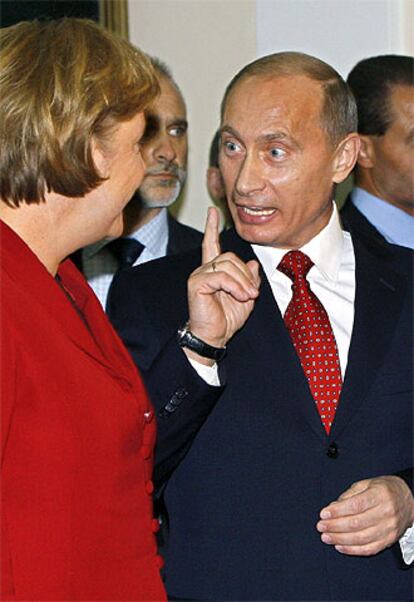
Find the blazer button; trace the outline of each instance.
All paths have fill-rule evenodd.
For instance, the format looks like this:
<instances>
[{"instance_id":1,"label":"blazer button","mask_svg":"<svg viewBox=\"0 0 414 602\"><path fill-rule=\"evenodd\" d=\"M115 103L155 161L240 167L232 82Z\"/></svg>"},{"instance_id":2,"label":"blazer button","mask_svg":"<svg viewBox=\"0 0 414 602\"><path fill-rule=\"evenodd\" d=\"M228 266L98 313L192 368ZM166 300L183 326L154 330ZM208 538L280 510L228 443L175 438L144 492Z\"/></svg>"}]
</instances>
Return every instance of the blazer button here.
<instances>
[{"instance_id":1,"label":"blazer button","mask_svg":"<svg viewBox=\"0 0 414 602\"><path fill-rule=\"evenodd\" d=\"M329 446L326 453L329 458L334 459L338 457L339 453L339 451L336 443L332 442Z\"/></svg>"},{"instance_id":2,"label":"blazer button","mask_svg":"<svg viewBox=\"0 0 414 602\"><path fill-rule=\"evenodd\" d=\"M143 444L140 450L141 457L146 460L147 458L148 460L151 456L152 450L152 446Z\"/></svg>"},{"instance_id":3,"label":"blazer button","mask_svg":"<svg viewBox=\"0 0 414 602\"><path fill-rule=\"evenodd\" d=\"M152 420L154 416L153 412L150 410L144 413L144 419L146 423L150 423Z\"/></svg>"},{"instance_id":4,"label":"blazer button","mask_svg":"<svg viewBox=\"0 0 414 602\"><path fill-rule=\"evenodd\" d=\"M162 556L158 555L156 555L155 560L157 566L160 570L164 565L164 560Z\"/></svg>"},{"instance_id":5,"label":"blazer button","mask_svg":"<svg viewBox=\"0 0 414 602\"><path fill-rule=\"evenodd\" d=\"M145 489L148 495L150 495L152 494L154 490L154 486L152 481L150 480L148 480L145 484Z\"/></svg>"}]
</instances>

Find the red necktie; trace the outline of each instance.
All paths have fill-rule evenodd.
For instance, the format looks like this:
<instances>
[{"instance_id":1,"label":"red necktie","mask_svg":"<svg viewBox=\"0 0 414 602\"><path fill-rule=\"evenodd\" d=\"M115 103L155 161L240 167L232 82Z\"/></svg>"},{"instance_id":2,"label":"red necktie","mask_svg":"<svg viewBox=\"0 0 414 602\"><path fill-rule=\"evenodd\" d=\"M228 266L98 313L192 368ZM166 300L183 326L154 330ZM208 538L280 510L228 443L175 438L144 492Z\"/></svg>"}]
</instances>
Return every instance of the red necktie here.
<instances>
[{"instance_id":1,"label":"red necktie","mask_svg":"<svg viewBox=\"0 0 414 602\"><path fill-rule=\"evenodd\" d=\"M342 381L339 358L335 338L326 310L311 289L306 277L313 264L309 257L300 251L289 251L281 260L278 269L292 280L292 289L293 295L284 315L284 320L299 358L326 432L329 434L342 386Z\"/></svg>"}]
</instances>

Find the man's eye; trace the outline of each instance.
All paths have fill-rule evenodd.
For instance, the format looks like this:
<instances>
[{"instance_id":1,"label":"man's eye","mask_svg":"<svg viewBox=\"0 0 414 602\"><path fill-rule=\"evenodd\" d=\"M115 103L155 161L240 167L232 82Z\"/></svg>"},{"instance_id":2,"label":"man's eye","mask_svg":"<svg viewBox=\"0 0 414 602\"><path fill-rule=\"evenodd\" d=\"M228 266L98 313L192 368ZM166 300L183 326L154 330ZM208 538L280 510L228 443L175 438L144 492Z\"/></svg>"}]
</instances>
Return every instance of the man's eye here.
<instances>
[{"instance_id":1,"label":"man's eye","mask_svg":"<svg viewBox=\"0 0 414 602\"><path fill-rule=\"evenodd\" d=\"M278 147L277 147L270 149L270 155L274 158L278 159L283 157L286 155L286 151Z\"/></svg>"},{"instance_id":2,"label":"man's eye","mask_svg":"<svg viewBox=\"0 0 414 602\"><path fill-rule=\"evenodd\" d=\"M169 129L169 135L175 137L183 137L186 133L186 128L182 126L174 126Z\"/></svg>"},{"instance_id":3,"label":"man's eye","mask_svg":"<svg viewBox=\"0 0 414 602\"><path fill-rule=\"evenodd\" d=\"M225 143L224 141L224 146L225 150L229 153L233 153L238 151L239 149L239 147L235 142L231 141L226 141Z\"/></svg>"}]
</instances>

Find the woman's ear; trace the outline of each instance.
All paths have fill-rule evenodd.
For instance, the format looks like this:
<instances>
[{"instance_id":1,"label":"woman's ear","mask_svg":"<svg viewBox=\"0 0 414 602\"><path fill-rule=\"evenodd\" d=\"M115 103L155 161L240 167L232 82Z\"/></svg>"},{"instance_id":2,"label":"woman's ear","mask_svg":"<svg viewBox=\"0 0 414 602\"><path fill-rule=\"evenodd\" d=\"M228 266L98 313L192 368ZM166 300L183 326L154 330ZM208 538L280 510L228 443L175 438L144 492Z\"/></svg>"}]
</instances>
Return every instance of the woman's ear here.
<instances>
[{"instance_id":1,"label":"woman's ear","mask_svg":"<svg viewBox=\"0 0 414 602\"><path fill-rule=\"evenodd\" d=\"M91 144L91 152L93 161L96 168L98 172L101 177L108 177L108 159L105 155L101 145L99 143L95 137L92 137Z\"/></svg>"},{"instance_id":2,"label":"woman's ear","mask_svg":"<svg viewBox=\"0 0 414 602\"><path fill-rule=\"evenodd\" d=\"M334 165L333 182L338 184L344 181L352 171L357 161L360 148L360 136L356 133L351 133L346 136L338 145L335 152Z\"/></svg>"}]
</instances>

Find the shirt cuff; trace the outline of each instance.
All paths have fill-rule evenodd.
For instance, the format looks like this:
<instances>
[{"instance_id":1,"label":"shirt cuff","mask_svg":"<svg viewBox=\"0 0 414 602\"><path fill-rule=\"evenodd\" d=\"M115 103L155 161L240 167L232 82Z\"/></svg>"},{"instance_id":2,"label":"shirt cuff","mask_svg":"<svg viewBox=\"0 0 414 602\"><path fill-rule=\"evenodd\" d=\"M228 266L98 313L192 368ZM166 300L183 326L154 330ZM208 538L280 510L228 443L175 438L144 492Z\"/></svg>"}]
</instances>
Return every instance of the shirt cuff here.
<instances>
[{"instance_id":1,"label":"shirt cuff","mask_svg":"<svg viewBox=\"0 0 414 602\"><path fill-rule=\"evenodd\" d=\"M218 366L216 362L212 366L208 366L200 363L195 360L188 358L188 360L192 366L198 374L208 385L213 386L221 386L221 384L218 372Z\"/></svg>"},{"instance_id":2,"label":"shirt cuff","mask_svg":"<svg viewBox=\"0 0 414 602\"><path fill-rule=\"evenodd\" d=\"M399 541L402 555L404 561L407 565L411 564L414 560L414 525L407 529Z\"/></svg>"}]
</instances>

